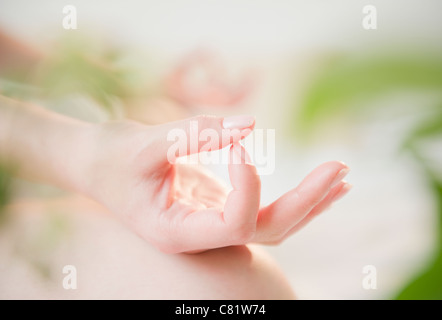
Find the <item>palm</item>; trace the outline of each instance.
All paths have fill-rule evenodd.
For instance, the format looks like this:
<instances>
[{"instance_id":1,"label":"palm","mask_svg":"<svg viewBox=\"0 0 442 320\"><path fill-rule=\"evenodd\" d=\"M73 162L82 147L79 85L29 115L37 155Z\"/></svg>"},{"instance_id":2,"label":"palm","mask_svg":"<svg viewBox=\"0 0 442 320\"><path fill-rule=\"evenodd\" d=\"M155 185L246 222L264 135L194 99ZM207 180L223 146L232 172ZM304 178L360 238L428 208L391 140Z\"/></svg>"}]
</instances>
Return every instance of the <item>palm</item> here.
<instances>
[{"instance_id":1,"label":"palm","mask_svg":"<svg viewBox=\"0 0 442 320\"><path fill-rule=\"evenodd\" d=\"M150 239L153 234L165 236L169 241L165 243L156 243L159 248L168 251L176 251L172 248L181 248L185 243L188 248L184 251L192 251L215 247L219 237L212 243L211 238L214 238L214 234L219 227L224 224L223 210L228 194L228 188L201 166L176 164L178 165L167 165L161 170L156 170L157 176L153 179L146 179L141 193L153 195L150 197L137 197L142 203L137 208L151 207L151 212L147 216L145 210L134 210L133 215L133 220L137 226L138 232L141 236ZM204 247L197 247L198 242L205 242ZM160 186L155 189L151 185ZM155 225L155 231L150 227Z\"/></svg>"},{"instance_id":2,"label":"palm","mask_svg":"<svg viewBox=\"0 0 442 320\"><path fill-rule=\"evenodd\" d=\"M176 173L174 178L173 191L174 201L178 201L189 209L194 211L212 208L222 210L227 197L228 192L227 187L202 167L201 166L185 165L175 165L175 171Z\"/></svg>"}]
</instances>

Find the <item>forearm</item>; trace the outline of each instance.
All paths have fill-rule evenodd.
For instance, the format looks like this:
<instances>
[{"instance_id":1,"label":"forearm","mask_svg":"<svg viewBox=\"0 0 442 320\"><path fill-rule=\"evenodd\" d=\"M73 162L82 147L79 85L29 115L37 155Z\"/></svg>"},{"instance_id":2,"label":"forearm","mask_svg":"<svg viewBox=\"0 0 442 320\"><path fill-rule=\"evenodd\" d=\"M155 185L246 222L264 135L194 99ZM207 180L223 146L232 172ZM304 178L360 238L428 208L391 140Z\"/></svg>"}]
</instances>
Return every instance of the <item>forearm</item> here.
<instances>
[{"instance_id":1,"label":"forearm","mask_svg":"<svg viewBox=\"0 0 442 320\"><path fill-rule=\"evenodd\" d=\"M87 176L88 159L93 151L91 143L94 132L94 125L63 116L33 105L16 101L0 96L0 158L17 168L21 176L34 180L59 186L70 190L81 191L84 187Z\"/></svg>"}]
</instances>

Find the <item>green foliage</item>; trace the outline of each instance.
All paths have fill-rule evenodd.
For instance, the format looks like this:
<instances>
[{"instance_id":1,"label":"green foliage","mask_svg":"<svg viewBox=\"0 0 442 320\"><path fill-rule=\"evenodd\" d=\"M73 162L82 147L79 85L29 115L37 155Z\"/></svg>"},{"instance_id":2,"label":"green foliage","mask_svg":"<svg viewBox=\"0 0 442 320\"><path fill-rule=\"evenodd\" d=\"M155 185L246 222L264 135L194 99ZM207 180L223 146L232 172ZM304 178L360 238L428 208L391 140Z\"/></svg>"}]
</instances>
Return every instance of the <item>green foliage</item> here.
<instances>
[{"instance_id":1,"label":"green foliage","mask_svg":"<svg viewBox=\"0 0 442 320\"><path fill-rule=\"evenodd\" d=\"M15 74L13 69L0 83L0 89L4 95L21 99L38 98L44 100L56 98L63 98L70 95L82 95L92 98L111 116L115 115L115 99L124 100L135 95L135 87L140 86L134 72L123 66L124 55L119 49L108 47L81 35L79 36L66 36L57 40L49 55L27 74L22 76L18 70Z\"/></svg>"},{"instance_id":2,"label":"green foliage","mask_svg":"<svg viewBox=\"0 0 442 320\"><path fill-rule=\"evenodd\" d=\"M124 99L131 95L130 79L131 75L129 71L118 66L118 61L122 55L119 51L112 49L99 50L86 40L74 38L67 38L59 41L58 47L55 51L47 60L39 70L37 82L47 96L58 96L62 97L71 93L80 93L85 94L93 98L109 112L112 113L112 105L114 97L116 97Z\"/></svg>"},{"instance_id":3,"label":"green foliage","mask_svg":"<svg viewBox=\"0 0 442 320\"><path fill-rule=\"evenodd\" d=\"M419 145L422 141L436 137L442 136L442 103L431 113L431 116L420 121L418 123L415 128L411 131L404 141L403 147L406 149L412 149Z\"/></svg>"},{"instance_id":4,"label":"green foliage","mask_svg":"<svg viewBox=\"0 0 442 320\"><path fill-rule=\"evenodd\" d=\"M357 58L349 58L341 57L336 59L327 65L318 76L306 94L302 109L297 118L297 127L303 132L311 132L322 120L327 119L336 114L359 112L359 102L363 101L365 105L367 101L372 100L388 93L400 90L409 90L442 93L442 59L440 54L408 55L399 53L395 55L390 54L382 55L368 55ZM422 106L416 106L419 110Z\"/></svg>"},{"instance_id":5,"label":"green foliage","mask_svg":"<svg viewBox=\"0 0 442 320\"><path fill-rule=\"evenodd\" d=\"M414 129L407 133L403 140L403 148L411 153L421 167L429 186L433 192L438 206L439 227L438 244L434 258L429 266L403 289L397 299L442 299L442 180L420 152L419 146L427 139L441 139L442 132L442 53L434 54L427 53L408 55L402 53L381 55L382 54L352 58L343 58L336 59L323 68L306 93L304 102L296 120L295 128L302 134L307 137L321 124L338 116L354 116L364 108L370 112L375 111L376 107L372 102L388 94L399 91L418 92L430 95L438 100L435 105L424 106L416 104L416 123ZM422 114L428 115L423 119Z\"/></svg>"},{"instance_id":6,"label":"green foliage","mask_svg":"<svg viewBox=\"0 0 442 320\"><path fill-rule=\"evenodd\" d=\"M439 234L439 249L434 260L428 267L402 290L398 296L398 299L405 300L415 299L430 300L442 300L442 253L441 234ZM436 193L435 195L438 202L439 217L442 217L442 185L440 181L433 180L433 189ZM439 222L442 223L442 218Z\"/></svg>"},{"instance_id":7,"label":"green foliage","mask_svg":"<svg viewBox=\"0 0 442 320\"><path fill-rule=\"evenodd\" d=\"M12 178L12 174L10 169L9 166L0 163L0 226L5 222L6 218L6 212L4 208L8 203L10 199L11 195L11 191L10 187Z\"/></svg>"}]
</instances>

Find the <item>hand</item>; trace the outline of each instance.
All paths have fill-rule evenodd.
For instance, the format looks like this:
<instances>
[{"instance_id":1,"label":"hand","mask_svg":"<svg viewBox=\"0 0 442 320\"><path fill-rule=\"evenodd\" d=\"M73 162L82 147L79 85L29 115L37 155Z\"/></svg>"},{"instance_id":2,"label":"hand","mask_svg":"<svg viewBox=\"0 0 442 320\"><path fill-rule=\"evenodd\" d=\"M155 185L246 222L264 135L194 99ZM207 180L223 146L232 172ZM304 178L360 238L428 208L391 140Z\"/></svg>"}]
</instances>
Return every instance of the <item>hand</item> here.
<instances>
[{"instance_id":1,"label":"hand","mask_svg":"<svg viewBox=\"0 0 442 320\"><path fill-rule=\"evenodd\" d=\"M132 122L119 122L96 125L69 118L32 105L5 98L0 95L0 159L13 163L19 170L21 176L86 194L104 204L142 237L149 241L165 252L189 252L252 242L278 243L303 226L349 190L350 185L342 180L349 170L345 164L338 162L328 162L315 169L299 186L268 206L260 208L260 179L244 148L237 142L250 133L254 126L254 118L242 116L225 118L201 116L177 122L156 126L145 126ZM175 165L176 158L192 153L223 148L231 145L229 171L233 190L227 193L225 188L200 168ZM186 139L178 141L167 139L180 136Z\"/></svg>"},{"instance_id":2,"label":"hand","mask_svg":"<svg viewBox=\"0 0 442 320\"><path fill-rule=\"evenodd\" d=\"M224 127L240 129L243 137L253 129L254 121L243 117L228 119L200 116L194 118L163 125L148 127L135 123L113 123L101 125L96 138L96 153L91 159L85 191L118 215L130 228L164 252L172 253L200 251L225 246L246 244L250 242L278 243L303 226L349 190L350 185L342 181L349 169L345 164L338 162L328 162L318 167L303 180L300 185L268 206L260 208L260 179L254 166L249 163L247 153L237 140L226 136ZM214 129L222 139L213 143L212 150L231 145L229 171L232 188L230 192L212 176L199 167L170 163L170 149L175 141L167 141L168 132L179 127L190 137L192 122L197 122L199 132L208 128ZM201 151L204 144L200 142L195 150L178 151L178 157Z\"/></svg>"}]
</instances>

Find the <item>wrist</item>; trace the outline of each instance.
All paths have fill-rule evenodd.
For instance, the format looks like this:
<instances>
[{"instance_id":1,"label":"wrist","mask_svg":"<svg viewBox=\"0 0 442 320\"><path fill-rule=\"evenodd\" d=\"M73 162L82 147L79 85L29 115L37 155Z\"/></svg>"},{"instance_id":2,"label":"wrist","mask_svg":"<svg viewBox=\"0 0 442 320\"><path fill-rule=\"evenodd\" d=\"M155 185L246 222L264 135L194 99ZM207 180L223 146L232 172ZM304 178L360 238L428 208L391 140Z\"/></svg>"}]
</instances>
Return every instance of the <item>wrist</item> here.
<instances>
[{"instance_id":1,"label":"wrist","mask_svg":"<svg viewBox=\"0 0 442 320\"><path fill-rule=\"evenodd\" d=\"M87 196L92 196L93 187L92 178L95 170L96 154L100 147L98 141L99 129L99 125L90 123L77 123L73 129L74 134L70 137L70 141L65 144L68 149L66 152L60 155L62 158L60 163L65 163L66 173L66 180L64 183L67 187L73 191L81 193Z\"/></svg>"},{"instance_id":2,"label":"wrist","mask_svg":"<svg viewBox=\"0 0 442 320\"><path fill-rule=\"evenodd\" d=\"M103 203L111 203L119 194L109 193L109 186L122 183L121 180L128 176L124 172L131 164L131 160L138 155L137 146L142 142L146 141L146 127L137 123L129 121L113 121L96 124L91 124L84 128L79 139L86 142L80 144L81 147L75 152L80 155L77 164L73 163L77 168L77 173L73 176L76 191L80 192L97 201Z\"/></svg>"}]
</instances>

